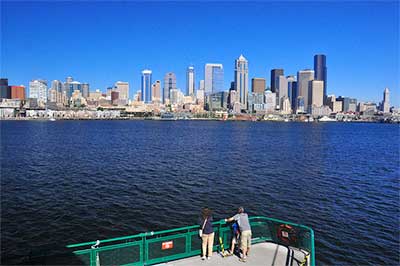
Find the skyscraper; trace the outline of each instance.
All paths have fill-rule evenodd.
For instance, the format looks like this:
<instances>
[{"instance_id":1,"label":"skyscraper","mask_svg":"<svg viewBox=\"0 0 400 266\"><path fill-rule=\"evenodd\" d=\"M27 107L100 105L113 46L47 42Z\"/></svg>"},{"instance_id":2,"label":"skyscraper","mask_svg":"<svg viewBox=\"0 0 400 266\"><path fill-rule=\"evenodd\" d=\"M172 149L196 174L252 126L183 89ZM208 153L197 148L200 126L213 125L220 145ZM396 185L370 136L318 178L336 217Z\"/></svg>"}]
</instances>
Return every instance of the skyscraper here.
<instances>
[{"instance_id":1,"label":"skyscraper","mask_svg":"<svg viewBox=\"0 0 400 266\"><path fill-rule=\"evenodd\" d=\"M33 98L37 99L39 103L44 104L48 103L47 102L47 81L43 80L32 80L29 84L29 98Z\"/></svg>"},{"instance_id":2,"label":"skyscraper","mask_svg":"<svg viewBox=\"0 0 400 266\"><path fill-rule=\"evenodd\" d=\"M194 68L193 66L189 66L187 69L186 80L186 88L187 92L186 95L191 96L195 96L195 73Z\"/></svg>"},{"instance_id":3,"label":"skyscraper","mask_svg":"<svg viewBox=\"0 0 400 266\"><path fill-rule=\"evenodd\" d=\"M278 82L277 80L279 76L283 76L284 74L284 70L282 69L272 69L271 72L271 88L270 88L272 92L276 92L277 88L277 84Z\"/></svg>"},{"instance_id":4,"label":"skyscraper","mask_svg":"<svg viewBox=\"0 0 400 266\"><path fill-rule=\"evenodd\" d=\"M255 93L260 93L264 94L265 93L266 85L266 80L263 78L253 78L252 81L252 92Z\"/></svg>"},{"instance_id":5,"label":"skyscraper","mask_svg":"<svg viewBox=\"0 0 400 266\"><path fill-rule=\"evenodd\" d=\"M323 91L324 103L325 103L327 99L327 73L326 60L326 56L322 54L318 54L314 56L314 72L315 70L314 79L316 80L323 81L324 83L324 93Z\"/></svg>"},{"instance_id":6,"label":"skyscraper","mask_svg":"<svg viewBox=\"0 0 400 266\"><path fill-rule=\"evenodd\" d=\"M170 91L177 88L176 85L176 76L173 72L169 72L164 76L164 80L163 97L163 103L166 103L166 99L170 99Z\"/></svg>"},{"instance_id":7,"label":"skyscraper","mask_svg":"<svg viewBox=\"0 0 400 266\"><path fill-rule=\"evenodd\" d=\"M324 103L324 94L323 96L324 88L324 82L319 80L312 80L311 82L310 80L311 88L310 92L311 104L309 104L313 107L322 107Z\"/></svg>"},{"instance_id":8,"label":"skyscraper","mask_svg":"<svg viewBox=\"0 0 400 266\"><path fill-rule=\"evenodd\" d=\"M296 77L294 76L288 76L286 77L288 84L288 92L292 110L295 110L296 105L297 91L297 84Z\"/></svg>"},{"instance_id":9,"label":"skyscraper","mask_svg":"<svg viewBox=\"0 0 400 266\"><path fill-rule=\"evenodd\" d=\"M309 98L310 100L310 86L309 82L314 79L314 71L312 70L307 69L305 70L298 71L297 76L297 91L298 97L302 97L304 105L304 111L307 112L310 104Z\"/></svg>"},{"instance_id":10,"label":"skyscraper","mask_svg":"<svg viewBox=\"0 0 400 266\"><path fill-rule=\"evenodd\" d=\"M147 69L146 69L142 71L141 86L141 101L143 101L145 103L150 103L152 99L151 91L152 77L152 71Z\"/></svg>"},{"instance_id":11,"label":"skyscraper","mask_svg":"<svg viewBox=\"0 0 400 266\"><path fill-rule=\"evenodd\" d=\"M235 89L237 92L239 96L239 100L242 106L242 109L247 109L248 86L248 62L244 56L240 55L238 59L235 60Z\"/></svg>"},{"instance_id":12,"label":"skyscraper","mask_svg":"<svg viewBox=\"0 0 400 266\"><path fill-rule=\"evenodd\" d=\"M118 99L120 103L121 104L125 105L128 104L129 96L129 83L127 82L121 81L117 81L114 86L116 91L120 94L118 94Z\"/></svg>"},{"instance_id":13,"label":"skyscraper","mask_svg":"<svg viewBox=\"0 0 400 266\"><path fill-rule=\"evenodd\" d=\"M6 78L1 78L0 81L0 98L4 98L9 99L11 98L11 93L10 88L8 84L8 79Z\"/></svg>"},{"instance_id":14,"label":"skyscraper","mask_svg":"<svg viewBox=\"0 0 400 266\"><path fill-rule=\"evenodd\" d=\"M156 80L156 82L152 84L152 101L155 102L161 102L161 82L160 80Z\"/></svg>"},{"instance_id":15,"label":"skyscraper","mask_svg":"<svg viewBox=\"0 0 400 266\"><path fill-rule=\"evenodd\" d=\"M62 92L62 82L58 80L53 80L52 82L51 89L52 89L60 93Z\"/></svg>"},{"instance_id":16,"label":"skyscraper","mask_svg":"<svg viewBox=\"0 0 400 266\"><path fill-rule=\"evenodd\" d=\"M214 92L223 91L224 81L224 76L223 65L221 64L213 64L209 63L205 65L205 94L209 94Z\"/></svg>"},{"instance_id":17,"label":"skyscraper","mask_svg":"<svg viewBox=\"0 0 400 266\"><path fill-rule=\"evenodd\" d=\"M285 76L282 75L277 77L277 83L275 84L276 88L276 93L278 97L278 103L281 109L282 105L282 101L289 96L288 93L288 82Z\"/></svg>"},{"instance_id":18,"label":"skyscraper","mask_svg":"<svg viewBox=\"0 0 400 266\"><path fill-rule=\"evenodd\" d=\"M82 83L81 86L82 97L87 98L89 97L89 83Z\"/></svg>"},{"instance_id":19,"label":"skyscraper","mask_svg":"<svg viewBox=\"0 0 400 266\"><path fill-rule=\"evenodd\" d=\"M382 108L383 113L389 113L390 111L390 95L389 88L385 88L383 95Z\"/></svg>"}]
</instances>

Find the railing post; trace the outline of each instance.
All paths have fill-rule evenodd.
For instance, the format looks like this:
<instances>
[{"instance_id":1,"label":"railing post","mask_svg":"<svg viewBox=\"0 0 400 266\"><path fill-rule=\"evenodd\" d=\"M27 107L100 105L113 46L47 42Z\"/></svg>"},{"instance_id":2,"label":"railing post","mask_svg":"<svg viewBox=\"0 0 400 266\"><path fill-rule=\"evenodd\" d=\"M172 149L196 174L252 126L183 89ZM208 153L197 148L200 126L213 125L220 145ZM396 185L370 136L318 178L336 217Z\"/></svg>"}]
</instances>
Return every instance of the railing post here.
<instances>
[{"instance_id":1,"label":"railing post","mask_svg":"<svg viewBox=\"0 0 400 266\"><path fill-rule=\"evenodd\" d=\"M191 251L191 238L190 229L187 229L186 238L185 252L188 253L192 252Z\"/></svg>"}]
</instances>

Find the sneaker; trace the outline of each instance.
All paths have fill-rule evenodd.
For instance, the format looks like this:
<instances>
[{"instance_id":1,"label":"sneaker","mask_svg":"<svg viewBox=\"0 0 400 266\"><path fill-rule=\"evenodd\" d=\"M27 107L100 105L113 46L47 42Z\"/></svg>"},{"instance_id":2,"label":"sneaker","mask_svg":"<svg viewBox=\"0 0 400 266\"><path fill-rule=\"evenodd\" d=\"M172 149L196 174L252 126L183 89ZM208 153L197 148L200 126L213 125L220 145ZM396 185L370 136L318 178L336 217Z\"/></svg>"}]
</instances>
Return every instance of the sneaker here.
<instances>
[{"instance_id":1,"label":"sneaker","mask_svg":"<svg viewBox=\"0 0 400 266\"><path fill-rule=\"evenodd\" d=\"M210 260L211 257L207 257L207 260Z\"/></svg>"},{"instance_id":2,"label":"sneaker","mask_svg":"<svg viewBox=\"0 0 400 266\"><path fill-rule=\"evenodd\" d=\"M239 261L244 262L246 262L246 258L240 258Z\"/></svg>"},{"instance_id":3,"label":"sneaker","mask_svg":"<svg viewBox=\"0 0 400 266\"><path fill-rule=\"evenodd\" d=\"M207 258L204 256L202 256L201 259L204 260Z\"/></svg>"}]
</instances>

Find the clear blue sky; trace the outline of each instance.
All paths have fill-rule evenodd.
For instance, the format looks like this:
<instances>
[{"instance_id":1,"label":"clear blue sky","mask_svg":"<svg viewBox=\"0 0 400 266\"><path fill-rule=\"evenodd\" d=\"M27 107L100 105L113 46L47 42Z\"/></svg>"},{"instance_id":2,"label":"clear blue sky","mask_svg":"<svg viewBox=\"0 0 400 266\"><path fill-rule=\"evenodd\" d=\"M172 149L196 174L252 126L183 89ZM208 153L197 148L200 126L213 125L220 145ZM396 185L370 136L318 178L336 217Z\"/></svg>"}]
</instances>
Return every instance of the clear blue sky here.
<instances>
[{"instance_id":1,"label":"clear blue sky","mask_svg":"<svg viewBox=\"0 0 400 266\"><path fill-rule=\"evenodd\" d=\"M196 83L204 77L204 63L223 63L225 72L225 86L227 89L233 77L234 61L241 53L249 60L249 77L264 77L270 83L270 69L275 68L284 68L286 74L296 74L299 69L313 68L313 55L317 53L327 54L328 78L328 93L354 97L360 100L381 101L384 87L389 87L391 91L391 105L400 105L399 37L399 2L283 2L223 2L217 3L185 2L106 2L96 3L75 1L54 3L50 1L38 2L1 2L1 76L9 78L9 84L28 84L31 79L42 78L50 81L54 79L64 80L69 75L82 82L89 82L92 90L98 88L102 90L120 80L130 82L131 97L140 87L141 69L148 68L153 69L153 80L162 79L166 71L176 72L178 87L185 91L185 73L187 65L194 64L196 71Z\"/></svg>"}]
</instances>

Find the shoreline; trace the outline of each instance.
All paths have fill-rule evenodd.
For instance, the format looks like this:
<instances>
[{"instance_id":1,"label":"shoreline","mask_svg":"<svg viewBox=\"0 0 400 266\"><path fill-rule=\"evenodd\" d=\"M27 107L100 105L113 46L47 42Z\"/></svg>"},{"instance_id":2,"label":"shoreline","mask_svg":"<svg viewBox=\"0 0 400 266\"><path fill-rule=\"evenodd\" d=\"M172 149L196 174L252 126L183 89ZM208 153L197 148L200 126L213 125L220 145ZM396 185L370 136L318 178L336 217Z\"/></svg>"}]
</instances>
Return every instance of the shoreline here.
<instances>
[{"instance_id":1,"label":"shoreline","mask_svg":"<svg viewBox=\"0 0 400 266\"><path fill-rule=\"evenodd\" d=\"M316 120L312 121L290 120L289 121L279 120L254 120L232 119L226 119L226 120L219 118L199 118L183 119L165 120L157 118L156 119L152 118L136 117L137 118L127 117L129 118L122 117L117 118L57 118L54 120L50 120L50 118L14 118L0 119L0 122L7 121L29 121L46 122L69 121L149 121L170 122L203 121L231 122L259 122L282 123L301 123L312 124L321 123L325 124L338 123L369 123L392 124L400 124L400 121L374 120L357 120L343 121L339 120L333 121L320 121Z\"/></svg>"}]
</instances>

